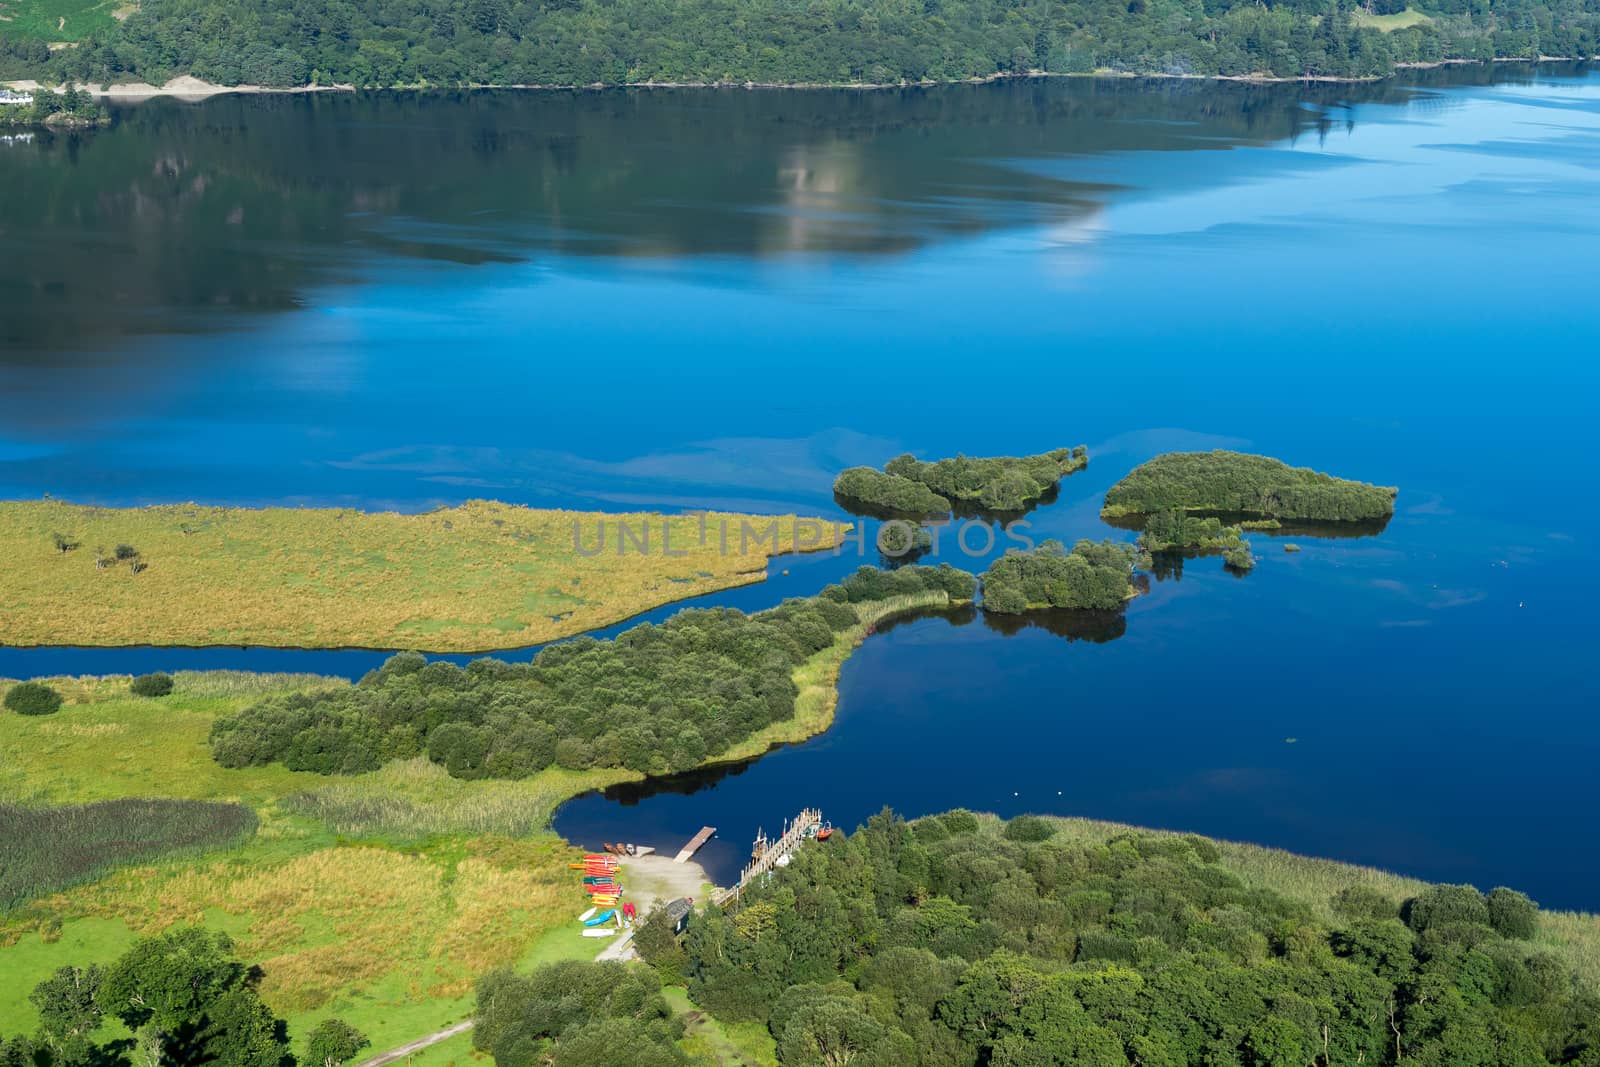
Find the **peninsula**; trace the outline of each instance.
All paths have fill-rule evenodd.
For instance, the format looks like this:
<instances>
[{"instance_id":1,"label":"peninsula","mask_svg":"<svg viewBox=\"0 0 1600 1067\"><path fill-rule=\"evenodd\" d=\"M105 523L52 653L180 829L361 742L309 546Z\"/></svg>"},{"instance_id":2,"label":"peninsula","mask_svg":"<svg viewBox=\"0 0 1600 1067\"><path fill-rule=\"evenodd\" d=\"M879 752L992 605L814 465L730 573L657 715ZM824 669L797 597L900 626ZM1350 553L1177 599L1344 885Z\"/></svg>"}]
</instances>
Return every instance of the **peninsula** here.
<instances>
[{"instance_id":1,"label":"peninsula","mask_svg":"<svg viewBox=\"0 0 1600 1067\"><path fill-rule=\"evenodd\" d=\"M834 548L849 527L820 519L707 512L672 516L540 510L480 500L421 514L372 513L349 509L233 508L180 504L118 510L44 501L0 503L0 544L12 564L0 624L8 644L360 647L465 652L522 647L606 626L674 601L762 580L771 555Z\"/></svg>"}]
</instances>

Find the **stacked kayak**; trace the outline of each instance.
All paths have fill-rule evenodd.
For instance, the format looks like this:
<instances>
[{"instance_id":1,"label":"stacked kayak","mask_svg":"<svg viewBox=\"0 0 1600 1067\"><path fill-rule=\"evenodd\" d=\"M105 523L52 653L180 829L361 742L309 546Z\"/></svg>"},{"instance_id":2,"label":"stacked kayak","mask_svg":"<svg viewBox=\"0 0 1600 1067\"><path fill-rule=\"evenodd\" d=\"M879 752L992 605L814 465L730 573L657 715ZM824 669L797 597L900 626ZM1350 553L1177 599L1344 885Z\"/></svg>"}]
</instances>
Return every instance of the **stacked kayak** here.
<instances>
[{"instance_id":1,"label":"stacked kayak","mask_svg":"<svg viewBox=\"0 0 1600 1067\"><path fill-rule=\"evenodd\" d=\"M615 855L588 854L580 861L569 864L571 869L581 872L581 885L587 895L591 906L579 916L584 936L593 937L612 936L623 925L616 909L624 888L615 880L622 861ZM606 926L614 921L615 927Z\"/></svg>"}]
</instances>

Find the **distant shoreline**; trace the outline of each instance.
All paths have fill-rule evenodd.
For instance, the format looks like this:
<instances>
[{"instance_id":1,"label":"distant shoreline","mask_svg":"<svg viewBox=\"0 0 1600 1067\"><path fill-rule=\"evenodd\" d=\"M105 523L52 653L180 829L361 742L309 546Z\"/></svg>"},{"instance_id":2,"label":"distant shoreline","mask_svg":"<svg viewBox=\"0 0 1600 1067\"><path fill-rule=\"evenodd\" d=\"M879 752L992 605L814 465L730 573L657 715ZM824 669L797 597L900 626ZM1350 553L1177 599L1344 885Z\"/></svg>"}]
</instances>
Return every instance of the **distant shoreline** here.
<instances>
[{"instance_id":1,"label":"distant shoreline","mask_svg":"<svg viewBox=\"0 0 1600 1067\"><path fill-rule=\"evenodd\" d=\"M1219 82L1251 84L1364 84L1392 79L1404 71L1449 67L1519 64L1600 62L1600 57L1542 56L1537 58L1499 57L1487 60L1455 59L1397 64L1390 74L1353 77L1321 75L1277 76L1265 74L1205 75L1110 71L1071 73L1033 71L1023 74L998 73L982 77L950 81L928 80L880 83L870 82L807 82L795 83L679 81L601 82L578 85L531 84L397 85L364 88L349 84L274 87L255 84L219 85L185 74L158 86L143 82L113 83L109 87L81 86L79 90L107 100L135 101L163 97L196 101L220 95L300 94L329 92L392 91L430 92L472 90L515 90L553 92L616 89L874 90L986 84L999 81L1061 78L1131 80L1140 79ZM0 83L21 91L38 90L42 84L33 79L17 79Z\"/></svg>"}]
</instances>

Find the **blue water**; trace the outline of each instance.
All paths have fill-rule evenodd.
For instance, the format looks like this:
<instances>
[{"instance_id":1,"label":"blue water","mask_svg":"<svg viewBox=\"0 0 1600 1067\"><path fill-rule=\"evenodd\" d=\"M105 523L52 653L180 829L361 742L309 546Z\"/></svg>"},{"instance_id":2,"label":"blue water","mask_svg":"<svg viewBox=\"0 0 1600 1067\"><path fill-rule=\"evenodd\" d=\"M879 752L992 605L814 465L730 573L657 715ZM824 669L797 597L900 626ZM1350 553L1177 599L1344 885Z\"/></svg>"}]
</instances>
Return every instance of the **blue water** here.
<instances>
[{"instance_id":1,"label":"blue water","mask_svg":"<svg viewBox=\"0 0 1600 1067\"><path fill-rule=\"evenodd\" d=\"M1040 536L1119 536L1096 517L1103 490L1139 461L1171 448L1238 447L1401 489L1395 520L1377 537L1255 541L1261 564L1242 580L1201 559L1130 607L1123 635L1102 642L932 617L877 634L845 666L835 728L687 792L584 798L562 809L557 828L588 844L621 838L674 847L705 823L722 831L703 855L719 874L736 868L753 833L810 804L847 826L887 804L910 815L949 807L1070 813L1240 838L1436 878L1521 886L1549 906L1599 908L1600 847L1587 782L1600 754L1592 643L1597 308L1593 264L1600 223L1600 75L1506 70L1377 87L1180 87L1051 82L902 94L617 94L253 101L131 108L110 132L0 150L0 187L57 190L38 210L4 209L6 241L36 264L1 266L0 497L52 495L85 502L334 503L416 509L482 495L546 506L704 507L839 514L828 489L838 468L896 455L997 454L1087 443L1092 464L1030 518ZM361 674L383 658L365 651L0 649L0 675L223 666ZM859 560L823 557L783 562L770 583L711 598L751 609L812 591Z\"/></svg>"}]
</instances>

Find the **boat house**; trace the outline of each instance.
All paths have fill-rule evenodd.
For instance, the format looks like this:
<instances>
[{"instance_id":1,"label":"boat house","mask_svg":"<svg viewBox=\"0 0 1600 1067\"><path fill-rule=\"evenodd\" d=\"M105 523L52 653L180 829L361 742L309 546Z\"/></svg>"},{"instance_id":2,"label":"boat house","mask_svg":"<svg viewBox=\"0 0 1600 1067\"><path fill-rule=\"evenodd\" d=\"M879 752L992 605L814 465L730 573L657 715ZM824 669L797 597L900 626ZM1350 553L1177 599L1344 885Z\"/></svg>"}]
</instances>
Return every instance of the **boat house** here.
<instances>
[{"instance_id":1,"label":"boat house","mask_svg":"<svg viewBox=\"0 0 1600 1067\"><path fill-rule=\"evenodd\" d=\"M678 898L669 902L665 907L665 913L668 921L672 923L674 934L682 934L687 924L688 918L693 909L692 901L685 898Z\"/></svg>"}]
</instances>

